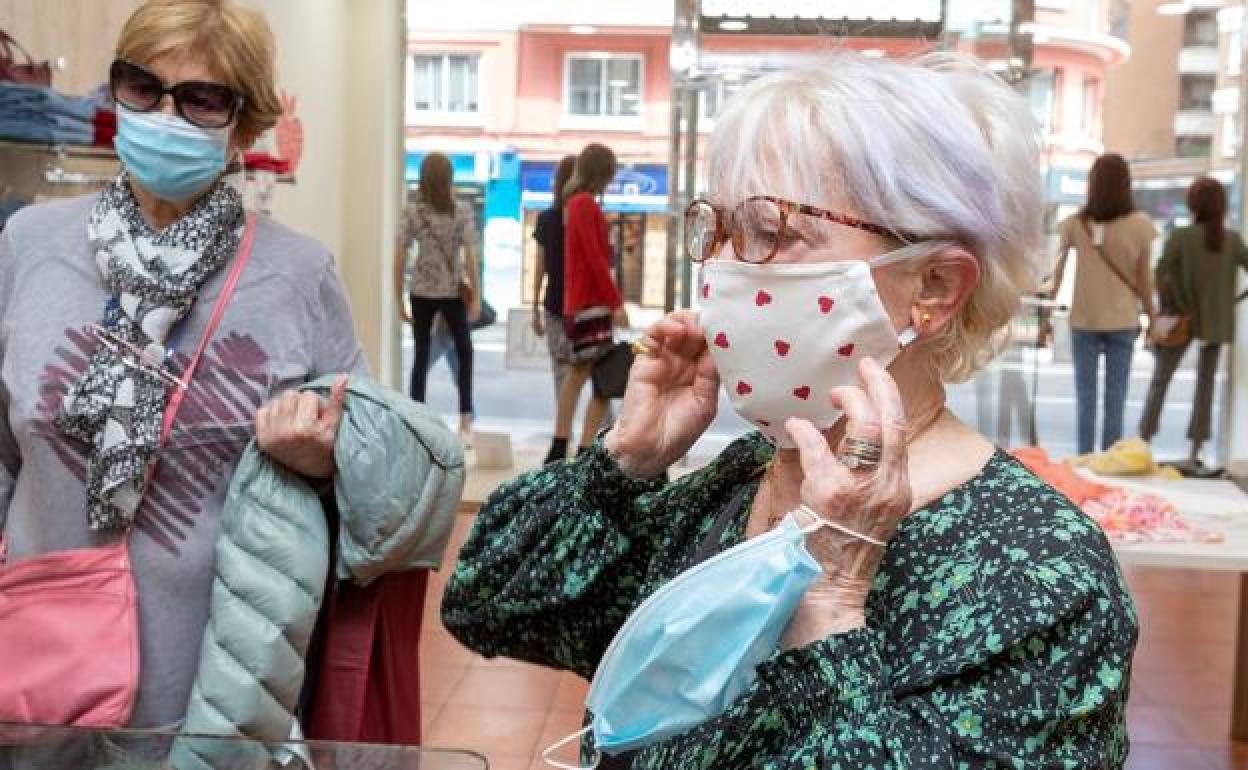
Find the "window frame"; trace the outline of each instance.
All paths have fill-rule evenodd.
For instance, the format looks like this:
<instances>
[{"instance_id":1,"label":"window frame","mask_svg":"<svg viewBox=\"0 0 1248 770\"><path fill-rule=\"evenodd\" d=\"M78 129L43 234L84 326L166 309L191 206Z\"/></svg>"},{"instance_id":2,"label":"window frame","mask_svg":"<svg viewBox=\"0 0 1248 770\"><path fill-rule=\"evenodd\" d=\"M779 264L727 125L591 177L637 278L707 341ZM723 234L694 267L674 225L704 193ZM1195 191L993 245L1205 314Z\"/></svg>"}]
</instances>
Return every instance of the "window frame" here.
<instances>
[{"instance_id":1,"label":"window frame","mask_svg":"<svg viewBox=\"0 0 1248 770\"><path fill-rule=\"evenodd\" d=\"M405 112L407 125L442 125L481 126L485 122L481 96L484 89L483 67L484 55L481 50L414 50L408 52L405 74ZM450 98L451 62L452 57L466 57L475 61L476 81L475 110L453 111L446 109ZM415 93L417 58L430 58L439 57L442 63L441 74L442 83L441 102L436 109L418 109L414 102Z\"/></svg>"},{"instance_id":2,"label":"window frame","mask_svg":"<svg viewBox=\"0 0 1248 770\"><path fill-rule=\"evenodd\" d=\"M644 52L607 51L564 51L561 96L562 106L560 124L560 129L590 129L636 131L643 127L646 79L646 56ZM603 87L599 105L605 105L608 73L606 63L615 60L637 61L638 65L637 115L584 115L571 112L571 69L573 60L590 60L603 62L601 81Z\"/></svg>"}]
</instances>

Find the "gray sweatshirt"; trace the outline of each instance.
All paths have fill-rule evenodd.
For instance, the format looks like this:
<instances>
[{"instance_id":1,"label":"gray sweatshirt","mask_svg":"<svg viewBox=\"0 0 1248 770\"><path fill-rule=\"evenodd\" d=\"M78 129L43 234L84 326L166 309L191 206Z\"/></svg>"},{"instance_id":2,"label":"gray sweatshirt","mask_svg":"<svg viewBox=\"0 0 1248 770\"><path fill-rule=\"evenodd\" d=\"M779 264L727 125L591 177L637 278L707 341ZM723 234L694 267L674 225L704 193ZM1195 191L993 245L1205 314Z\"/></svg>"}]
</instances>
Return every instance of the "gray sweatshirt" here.
<instances>
[{"instance_id":1,"label":"gray sweatshirt","mask_svg":"<svg viewBox=\"0 0 1248 770\"><path fill-rule=\"evenodd\" d=\"M199 366L129 539L139 604L141 679L132 727L172 726L184 717L207 616L214 549L224 497L235 464L252 435L256 409L277 392L325 374L363 370L365 361L352 325L349 306L330 255L322 245L260 215L252 254L222 321ZM31 206L16 213L0 236L0 500L0 523L12 562L51 551L98 545L117 535L96 535L88 530L85 509L86 446L60 433L53 416L96 345L86 327L100 320L108 297L87 242L87 219L96 196ZM169 340L179 365L185 365L199 342L228 270L224 269L207 281L190 314L176 326Z\"/></svg>"}]
</instances>

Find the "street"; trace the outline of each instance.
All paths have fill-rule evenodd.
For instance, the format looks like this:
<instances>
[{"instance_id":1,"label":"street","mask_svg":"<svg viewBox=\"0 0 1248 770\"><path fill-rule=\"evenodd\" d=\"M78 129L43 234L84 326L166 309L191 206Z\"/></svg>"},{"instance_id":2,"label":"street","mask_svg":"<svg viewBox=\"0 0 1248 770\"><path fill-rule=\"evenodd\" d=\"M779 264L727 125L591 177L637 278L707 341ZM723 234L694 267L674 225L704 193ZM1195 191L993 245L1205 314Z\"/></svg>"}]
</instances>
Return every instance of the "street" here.
<instances>
[{"instance_id":1,"label":"street","mask_svg":"<svg viewBox=\"0 0 1248 770\"><path fill-rule=\"evenodd\" d=\"M1027 443L1033 383L1037 394L1035 406L1039 444L1057 458L1075 453L1075 405L1073 372L1069 361L1051 362L1045 350L1038 358L1033 351L1013 348L971 382L948 387L950 410L1006 449ZM514 447L543 452L548 445L554 418L554 387L549 369L506 368L506 321L473 333L475 357L474 395L478 430L508 432ZM1160 461L1185 458L1188 445L1185 437L1195 379L1195 348L1174 377L1167 396L1161 431L1154 441L1154 452ZM732 410L726 396L721 392L719 413L707 433L689 454L694 462L708 460L724 446L750 428ZM1152 355L1142 349L1134 355L1124 426L1125 435L1134 436L1152 370ZM428 402L453 425L458 394L445 361L437 362L428 381ZM405 333L403 349L404 387L413 357L410 332ZM1206 463L1212 462L1221 428L1215 416L1215 439L1207 446ZM1220 414L1223 377L1219 377L1214 415Z\"/></svg>"}]
</instances>

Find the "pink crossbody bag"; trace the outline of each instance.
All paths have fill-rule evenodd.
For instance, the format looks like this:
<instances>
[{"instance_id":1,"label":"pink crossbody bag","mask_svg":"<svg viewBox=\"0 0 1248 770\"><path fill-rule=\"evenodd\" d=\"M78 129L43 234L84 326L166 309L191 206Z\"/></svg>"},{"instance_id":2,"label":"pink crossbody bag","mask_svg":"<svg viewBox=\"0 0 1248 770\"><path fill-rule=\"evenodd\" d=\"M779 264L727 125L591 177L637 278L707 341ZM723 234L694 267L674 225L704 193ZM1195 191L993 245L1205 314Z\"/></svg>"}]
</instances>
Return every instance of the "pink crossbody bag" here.
<instances>
[{"instance_id":1,"label":"pink crossbody bag","mask_svg":"<svg viewBox=\"0 0 1248 770\"><path fill-rule=\"evenodd\" d=\"M5 543L0 536L0 679L0 721L107 728L126 726L135 704L140 668L137 600L129 553L129 531L113 544L49 553L6 566ZM182 386L173 389L163 418L161 442L163 448L200 360L222 318L251 252L255 228L254 216L248 215L242 242L199 345L181 379ZM154 463L146 482L153 478Z\"/></svg>"}]
</instances>

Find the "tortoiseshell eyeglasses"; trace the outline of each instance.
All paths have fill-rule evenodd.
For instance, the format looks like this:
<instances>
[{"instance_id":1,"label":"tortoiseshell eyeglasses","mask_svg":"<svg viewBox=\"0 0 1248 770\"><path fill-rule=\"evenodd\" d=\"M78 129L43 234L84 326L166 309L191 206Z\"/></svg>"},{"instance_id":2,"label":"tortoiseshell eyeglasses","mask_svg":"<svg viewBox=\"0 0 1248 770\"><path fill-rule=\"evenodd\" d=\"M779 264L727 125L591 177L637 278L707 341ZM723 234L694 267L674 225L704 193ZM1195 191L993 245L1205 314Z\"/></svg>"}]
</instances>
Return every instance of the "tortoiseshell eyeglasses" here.
<instances>
[{"instance_id":1,"label":"tortoiseshell eyeglasses","mask_svg":"<svg viewBox=\"0 0 1248 770\"><path fill-rule=\"evenodd\" d=\"M928 239L810 205L797 203L769 195L747 197L729 215L721 208L704 199L694 199L685 212L685 247L688 257L697 264L717 256L725 243L731 241L736 257L744 262L763 263L770 261L785 244L794 239L788 224L792 216L801 214L844 225L908 243L923 241Z\"/></svg>"}]
</instances>

